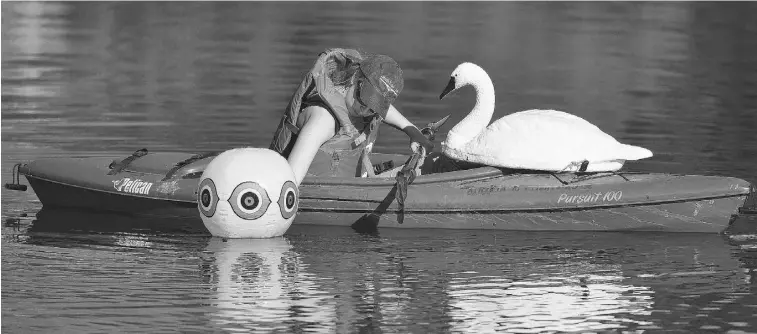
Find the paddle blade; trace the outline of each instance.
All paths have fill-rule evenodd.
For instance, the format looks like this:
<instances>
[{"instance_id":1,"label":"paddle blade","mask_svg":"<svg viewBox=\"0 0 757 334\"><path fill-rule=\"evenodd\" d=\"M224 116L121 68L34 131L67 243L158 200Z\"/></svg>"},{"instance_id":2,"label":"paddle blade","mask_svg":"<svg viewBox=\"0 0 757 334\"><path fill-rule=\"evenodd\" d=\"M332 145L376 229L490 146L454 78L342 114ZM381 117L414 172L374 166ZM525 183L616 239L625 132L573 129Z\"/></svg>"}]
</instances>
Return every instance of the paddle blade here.
<instances>
[{"instance_id":1,"label":"paddle blade","mask_svg":"<svg viewBox=\"0 0 757 334\"><path fill-rule=\"evenodd\" d=\"M404 209L405 200L407 196L408 179L403 172L399 172L396 177L397 191L397 200L400 211Z\"/></svg>"},{"instance_id":2,"label":"paddle blade","mask_svg":"<svg viewBox=\"0 0 757 334\"><path fill-rule=\"evenodd\" d=\"M408 184L414 180L415 176L415 170L405 171L403 170L397 173L396 180L396 189L397 187L396 196L399 211L397 219L399 224L403 224L404 220L404 213L405 203L407 196L407 192Z\"/></svg>"}]
</instances>

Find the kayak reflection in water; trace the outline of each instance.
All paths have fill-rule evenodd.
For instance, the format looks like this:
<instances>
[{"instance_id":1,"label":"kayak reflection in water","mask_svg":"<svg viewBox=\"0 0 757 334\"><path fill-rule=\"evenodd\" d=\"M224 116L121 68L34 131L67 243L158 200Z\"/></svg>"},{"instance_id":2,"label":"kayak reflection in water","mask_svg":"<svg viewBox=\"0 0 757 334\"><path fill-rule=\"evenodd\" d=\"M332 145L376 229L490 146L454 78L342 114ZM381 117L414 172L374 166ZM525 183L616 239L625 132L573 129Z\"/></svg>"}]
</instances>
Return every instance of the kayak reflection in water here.
<instances>
[{"instance_id":1,"label":"kayak reflection in water","mask_svg":"<svg viewBox=\"0 0 757 334\"><path fill-rule=\"evenodd\" d=\"M375 172L367 157L373 147L381 121L401 130L414 142L418 143L430 153L433 143L422 134L420 130L403 116L392 104L403 88L402 70L396 62L388 56L362 53L355 50L334 48L326 50L320 54L313 67L306 75L293 95L275 133L270 148L286 157L294 172L297 184L301 183L305 176L374 176Z\"/></svg>"}]
</instances>

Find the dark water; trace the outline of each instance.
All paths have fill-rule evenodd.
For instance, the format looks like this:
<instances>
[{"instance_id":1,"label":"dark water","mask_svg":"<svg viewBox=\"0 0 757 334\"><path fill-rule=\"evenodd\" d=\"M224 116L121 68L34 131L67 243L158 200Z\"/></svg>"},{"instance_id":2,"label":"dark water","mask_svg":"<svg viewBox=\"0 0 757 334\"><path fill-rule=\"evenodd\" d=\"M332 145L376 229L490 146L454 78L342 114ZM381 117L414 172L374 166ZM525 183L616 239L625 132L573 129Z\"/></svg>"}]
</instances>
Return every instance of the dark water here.
<instances>
[{"instance_id":1,"label":"dark water","mask_svg":"<svg viewBox=\"0 0 757 334\"><path fill-rule=\"evenodd\" d=\"M734 176L757 183L757 5L753 3L382 3L114 2L102 3L2 2L2 183L9 182L12 163L49 156L110 155L147 147L152 150L207 151L246 145L266 147L288 98L319 52L328 47L351 47L392 55L404 68L406 84L396 107L419 126L452 113L451 123L457 123L474 104L470 89L441 102L437 98L455 65L468 60L487 69L497 88L497 118L512 112L534 108L560 109L584 117L622 141L652 149L654 158L627 165L632 170ZM397 332L516 332L625 330L634 331L757 332L757 236L724 237L716 235L624 233L527 233L460 231L379 231L378 235L357 234L350 229L293 227L284 238L261 241L233 241L136 229L97 230L99 226L126 218L54 212L35 217L41 206L34 193L2 190L2 326L4 332L160 332L164 331ZM377 144L377 152L407 152L407 138L387 126ZM89 232L75 232L84 221ZM23 214L17 224L5 221Z\"/></svg>"}]
</instances>

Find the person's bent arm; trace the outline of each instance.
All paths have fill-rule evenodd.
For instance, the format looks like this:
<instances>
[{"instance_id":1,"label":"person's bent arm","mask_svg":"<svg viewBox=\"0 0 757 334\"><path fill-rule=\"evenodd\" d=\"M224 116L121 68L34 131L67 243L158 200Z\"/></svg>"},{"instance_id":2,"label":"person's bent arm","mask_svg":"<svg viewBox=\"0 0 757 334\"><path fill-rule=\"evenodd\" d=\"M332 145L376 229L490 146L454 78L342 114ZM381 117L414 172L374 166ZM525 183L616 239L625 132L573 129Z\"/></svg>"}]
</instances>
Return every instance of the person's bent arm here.
<instances>
[{"instance_id":1,"label":"person's bent arm","mask_svg":"<svg viewBox=\"0 0 757 334\"><path fill-rule=\"evenodd\" d=\"M385 118L384 122L400 130L402 130L408 126L415 127L413 124L392 105L390 105Z\"/></svg>"},{"instance_id":2,"label":"person's bent arm","mask_svg":"<svg viewBox=\"0 0 757 334\"><path fill-rule=\"evenodd\" d=\"M392 105L390 105L384 120L386 123L402 131L407 134L412 142L416 142L422 145L426 150L426 152L431 152L434 146L434 144L422 134L418 128L414 125Z\"/></svg>"},{"instance_id":3,"label":"person's bent arm","mask_svg":"<svg viewBox=\"0 0 757 334\"><path fill-rule=\"evenodd\" d=\"M313 106L304 109L297 122L302 124L296 142L291 151L288 160L296 179L295 181L298 187L306 175L309 168L319 148L324 143L335 135L335 131L336 121L328 111L321 107Z\"/></svg>"}]
</instances>

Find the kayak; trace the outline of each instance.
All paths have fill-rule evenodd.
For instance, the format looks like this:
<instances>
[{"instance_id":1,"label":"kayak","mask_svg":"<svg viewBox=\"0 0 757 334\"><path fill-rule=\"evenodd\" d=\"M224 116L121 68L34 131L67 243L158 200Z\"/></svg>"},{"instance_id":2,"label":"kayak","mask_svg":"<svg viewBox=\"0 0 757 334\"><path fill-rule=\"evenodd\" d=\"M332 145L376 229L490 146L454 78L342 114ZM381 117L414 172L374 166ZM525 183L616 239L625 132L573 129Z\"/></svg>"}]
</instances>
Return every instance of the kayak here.
<instances>
[{"instance_id":1,"label":"kayak","mask_svg":"<svg viewBox=\"0 0 757 334\"><path fill-rule=\"evenodd\" d=\"M393 177L307 177L300 186L299 210L293 224L333 225L350 226L359 230L382 228L421 228L542 231L552 230L599 231L725 232L739 208L756 197L749 182L734 177L648 173L624 171L600 173L547 173L487 167L478 167L464 170L416 176L408 186L403 206L397 202L397 183ZM219 153L149 152L144 148L127 157L78 157L41 159L15 166L19 175L25 176L44 207L116 213L139 217L176 218L200 221L196 200L198 181L205 167ZM402 155L372 153L371 162L400 165L409 157ZM19 190L24 186L16 182L5 187Z\"/></svg>"}]
</instances>

